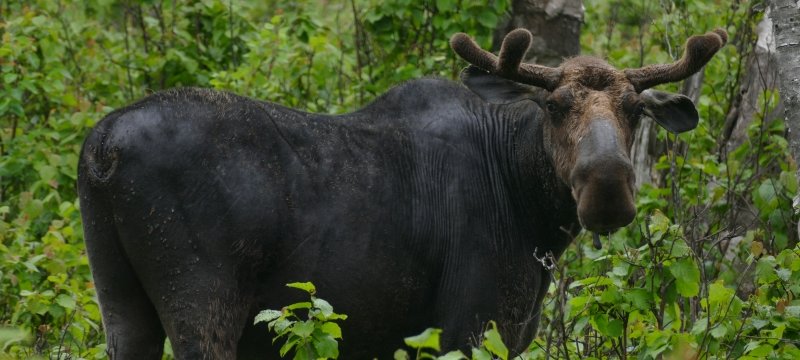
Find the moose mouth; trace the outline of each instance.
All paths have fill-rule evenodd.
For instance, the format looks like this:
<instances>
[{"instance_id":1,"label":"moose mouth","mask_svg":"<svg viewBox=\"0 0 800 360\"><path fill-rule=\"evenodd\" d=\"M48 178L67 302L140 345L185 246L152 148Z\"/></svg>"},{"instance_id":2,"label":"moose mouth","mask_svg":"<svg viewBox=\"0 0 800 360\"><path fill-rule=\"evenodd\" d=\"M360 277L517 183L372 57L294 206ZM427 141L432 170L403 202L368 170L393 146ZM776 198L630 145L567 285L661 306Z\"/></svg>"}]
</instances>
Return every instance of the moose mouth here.
<instances>
[{"instance_id":1,"label":"moose mouth","mask_svg":"<svg viewBox=\"0 0 800 360\"><path fill-rule=\"evenodd\" d=\"M616 166L609 165L596 167L588 176L574 177L572 193L576 201L578 218L582 227L587 230L594 233L593 240L596 249L600 243L599 236L610 234L632 222L636 214L632 170L623 163ZM577 180L582 177L585 181Z\"/></svg>"},{"instance_id":2,"label":"moose mouth","mask_svg":"<svg viewBox=\"0 0 800 360\"><path fill-rule=\"evenodd\" d=\"M602 243L600 239L601 235L609 236L620 228L629 224L633 219L635 215L635 205L631 204L620 204L613 209L609 209L605 207L605 211L595 212L591 214L587 214L581 215L581 212L578 213L581 226L592 233L593 244L594 248L598 250L602 248ZM622 203L628 198L632 199L632 196L621 196ZM588 221L584 219L591 219Z\"/></svg>"},{"instance_id":3,"label":"moose mouth","mask_svg":"<svg viewBox=\"0 0 800 360\"><path fill-rule=\"evenodd\" d=\"M631 223L636 213L635 206L633 200L633 192L627 189L620 189L615 191L599 190L588 193L585 191L578 191L580 195L576 197L579 221L584 229L601 234L608 234Z\"/></svg>"}]
</instances>

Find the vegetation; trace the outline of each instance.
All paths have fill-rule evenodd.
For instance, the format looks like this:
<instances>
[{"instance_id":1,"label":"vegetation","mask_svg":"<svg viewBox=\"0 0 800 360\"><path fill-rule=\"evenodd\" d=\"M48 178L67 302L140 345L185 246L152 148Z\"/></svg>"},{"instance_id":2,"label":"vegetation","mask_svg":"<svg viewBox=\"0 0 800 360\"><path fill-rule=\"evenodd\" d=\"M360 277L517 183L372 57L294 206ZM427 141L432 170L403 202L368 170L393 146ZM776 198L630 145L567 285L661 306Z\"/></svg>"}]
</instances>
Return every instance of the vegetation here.
<instances>
[{"instance_id":1,"label":"vegetation","mask_svg":"<svg viewBox=\"0 0 800 360\"><path fill-rule=\"evenodd\" d=\"M0 3L0 243L0 358L104 358L105 350L100 315L85 253L75 182L81 139L104 114L159 89L188 85L218 88L311 111L337 113L354 110L402 80L424 76L455 78L464 64L453 56L446 41L456 31L469 32L487 49L500 16L509 9L510 1L450 0L364 0L307 2L194 0L82 1L26 0ZM764 6L760 1L586 0L586 16L582 35L583 53L604 56L619 68L669 61L680 56L681 45L688 36L724 26L732 41L707 65L697 104L701 119L697 130L677 137L659 130L654 142L656 180L640 189L636 222L609 237L602 250L592 249L588 235L580 235L559 260L538 259L553 267L555 280L546 299L539 334L524 358L710 358L800 359L800 248L797 244L797 213L791 201L797 195L796 162L789 156L784 122L771 116L779 95L767 85L754 106L758 109L740 144L723 143L726 119L735 108ZM435 329L424 337L407 340L412 356L435 355ZM294 349L301 349L303 320L294 313L278 317L295 325L282 328L301 338ZM312 345L316 329L337 339L333 321L312 330ZM504 358L498 344L484 344L485 355ZM321 305L313 305L311 312L326 312ZM679 92L678 83L663 88Z\"/></svg>"},{"instance_id":2,"label":"vegetation","mask_svg":"<svg viewBox=\"0 0 800 360\"><path fill-rule=\"evenodd\" d=\"M339 355L337 339L342 339L342 331L338 324L333 321L346 320L348 316L335 313L332 306L326 301L315 296L316 288L311 282L304 283L291 283L286 286L306 291L310 296L310 301L295 303L278 310L263 310L255 318L254 323L266 322L270 331L276 332L273 342L286 337L284 344L280 350L281 358L290 352L295 353L294 359L335 359ZM307 312L307 320L302 320L296 312L304 308Z\"/></svg>"}]
</instances>

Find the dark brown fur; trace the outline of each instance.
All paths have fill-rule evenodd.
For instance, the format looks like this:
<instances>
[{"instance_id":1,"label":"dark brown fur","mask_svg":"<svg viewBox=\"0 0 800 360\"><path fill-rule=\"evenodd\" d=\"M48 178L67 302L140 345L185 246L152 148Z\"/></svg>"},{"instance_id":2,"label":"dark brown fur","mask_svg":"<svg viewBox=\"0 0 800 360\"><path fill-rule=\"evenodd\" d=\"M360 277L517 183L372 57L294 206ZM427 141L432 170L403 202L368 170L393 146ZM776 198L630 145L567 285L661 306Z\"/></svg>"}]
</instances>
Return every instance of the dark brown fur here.
<instances>
[{"instance_id":1,"label":"dark brown fur","mask_svg":"<svg viewBox=\"0 0 800 360\"><path fill-rule=\"evenodd\" d=\"M544 141L560 179L571 187L578 206L579 217L584 225L597 230L607 231L628 223L635 213L633 202L633 175L630 163L630 149L633 139L633 130L644 110L646 100L653 97L641 95L642 91L659 84L682 80L702 68L727 41L727 33L721 29L688 39L683 57L673 64L650 65L639 69L618 70L603 60L594 57L582 56L567 59L557 68L521 63L522 59L531 43L531 35L527 30L517 29L507 34L498 57L482 49L468 36L460 33L452 36L451 45L457 54L478 68L509 80L542 88L549 92L540 104L548 113L549 121L544 123ZM682 109L690 106L694 112L692 104L682 104ZM606 216L609 211L618 215Z\"/></svg>"}]
</instances>

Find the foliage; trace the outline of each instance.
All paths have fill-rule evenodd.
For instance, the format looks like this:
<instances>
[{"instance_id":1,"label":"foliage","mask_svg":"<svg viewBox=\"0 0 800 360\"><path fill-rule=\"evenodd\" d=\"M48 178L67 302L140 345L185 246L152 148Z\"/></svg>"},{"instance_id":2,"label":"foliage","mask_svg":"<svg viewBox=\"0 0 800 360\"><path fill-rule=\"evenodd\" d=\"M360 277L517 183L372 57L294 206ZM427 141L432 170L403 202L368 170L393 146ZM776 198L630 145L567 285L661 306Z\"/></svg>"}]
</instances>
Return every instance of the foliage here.
<instances>
[{"instance_id":1,"label":"foliage","mask_svg":"<svg viewBox=\"0 0 800 360\"><path fill-rule=\"evenodd\" d=\"M285 336L284 344L280 349L281 358L292 351L295 355L293 359L303 360L324 359L335 359L339 355L337 339L342 339L342 331L338 324L333 321L345 320L348 316L335 313L331 305L326 301L315 296L317 290L311 282L303 283L290 283L285 286L302 290L308 293L311 301L291 304L279 310L263 310L255 318L254 323L266 322L270 331L272 331L277 335L273 338L274 342ZM297 313L298 310L307 310L307 320L302 320Z\"/></svg>"},{"instance_id":2,"label":"foliage","mask_svg":"<svg viewBox=\"0 0 800 360\"><path fill-rule=\"evenodd\" d=\"M192 0L148 1L90 0L79 2L29 0L0 6L0 247L0 357L27 358L34 356L100 358L106 356L100 315L85 253L75 181L80 143L91 127L108 112L158 89L189 85L219 88L311 111L338 113L355 110L397 83L422 75L455 78L463 64L452 55L446 40L455 31L469 32L487 49L498 21L510 6L510 0L362 0L309 2ZM587 0L582 42L584 53L602 56L620 68L670 61L680 56L681 45L688 36L724 26L732 40L705 69L705 78L697 103L701 119L698 130L677 137L660 131L654 139L658 180L640 189L636 222L610 237L601 251L591 248L588 234L579 236L559 260L545 305L540 331L525 358L671 358L796 358L800 339L798 280L797 214L791 203L797 192L796 165L789 155L784 124L770 116L779 99L774 91L763 92L754 121L744 129L745 141L729 149L722 141L726 120L735 106L763 7L760 1ZM409 345L421 356L436 350L413 341ZM487 345L487 356L503 357ZM665 85L666 90L679 91L678 85ZM283 321L306 322L287 315Z\"/></svg>"},{"instance_id":3,"label":"foliage","mask_svg":"<svg viewBox=\"0 0 800 360\"><path fill-rule=\"evenodd\" d=\"M441 360L466 360L470 359L458 350L451 351L441 356L437 356L429 351L440 352L440 339L441 329L429 328L418 335L405 338L404 340L406 345L415 350L414 360L428 359ZM496 359L505 360L509 359L509 350L503 342L495 322L490 321L481 337L480 346L471 348L471 359L476 360L487 360ZM394 354L394 360L407 360L412 359L406 350L398 349Z\"/></svg>"},{"instance_id":4,"label":"foliage","mask_svg":"<svg viewBox=\"0 0 800 360\"><path fill-rule=\"evenodd\" d=\"M561 258L546 302L543 329L530 350L533 357L582 358L745 358L797 358L800 328L788 307L798 305L792 286L797 267L793 262L800 253L796 235L797 216L791 201L797 194L796 165L788 153L784 123L769 117L778 100L774 90L762 93L753 121L746 129L747 139L736 148L728 149L722 133L745 74L742 68L753 50L755 25L760 21L759 3L736 2L731 8L720 3L670 1L657 4L645 1L624 0L608 2L587 2L587 20L582 43L586 50L607 56L618 66L636 67L647 63L672 61L685 38L721 25L729 31L731 42L708 64L697 104L701 119L698 129L679 137L659 132L660 156L655 164L660 180L642 187L638 195L638 216L632 225L609 237L604 250L591 249L588 234L582 234Z\"/></svg>"}]
</instances>

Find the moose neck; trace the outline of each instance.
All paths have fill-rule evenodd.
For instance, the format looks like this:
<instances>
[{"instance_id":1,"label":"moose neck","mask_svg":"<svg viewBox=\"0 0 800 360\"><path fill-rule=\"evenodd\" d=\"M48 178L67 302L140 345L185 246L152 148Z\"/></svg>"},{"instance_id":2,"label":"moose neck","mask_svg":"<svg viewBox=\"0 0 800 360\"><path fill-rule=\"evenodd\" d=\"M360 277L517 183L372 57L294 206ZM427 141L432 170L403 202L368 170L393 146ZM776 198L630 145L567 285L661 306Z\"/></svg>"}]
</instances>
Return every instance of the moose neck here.
<instances>
[{"instance_id":1,"label":"moose neck","mask_svg":"<svg viewBox=\"0 0 800 360\"><path fill-rule=\"evenodd\" d=\"M537 234L547 234L533 240L541 255L545 251L552 251L557 257L561 254L580 229L576 213L576 204L569 187L558 178L553 162L546 148L544 133L544 120L542 111L539 107L526 102L526 111L520 112L521 105L508 106L504 117L514 120L515 126L511 134L512 150L508 155L513 166L509 166L509 174L511 191L518 195L512 199L516 214L531 231L535 230ZM535 110L532 115L530 109Z\"/></svg>"}]
</instances>

